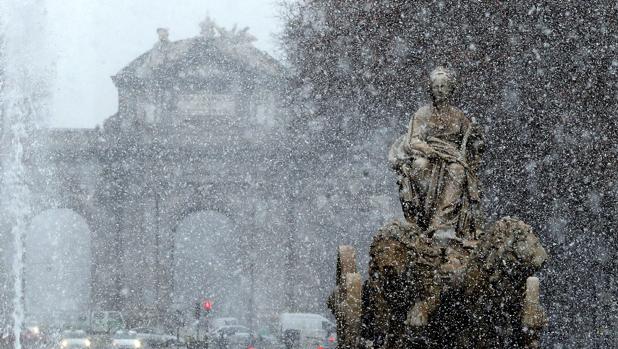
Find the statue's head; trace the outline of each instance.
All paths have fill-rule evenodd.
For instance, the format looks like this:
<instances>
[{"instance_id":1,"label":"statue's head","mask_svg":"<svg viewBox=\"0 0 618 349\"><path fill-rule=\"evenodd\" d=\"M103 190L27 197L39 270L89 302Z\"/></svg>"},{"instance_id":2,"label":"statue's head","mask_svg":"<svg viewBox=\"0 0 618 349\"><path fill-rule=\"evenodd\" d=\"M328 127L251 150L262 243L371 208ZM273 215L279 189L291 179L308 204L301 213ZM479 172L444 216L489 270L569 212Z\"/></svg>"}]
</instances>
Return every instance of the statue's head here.
<instances>
[{"instance_id":1,"label":"statue's head","mask_svg":"<svg viewBox=\"0 0 618 349\"><path fill-rule=\"evenodd\" d=\"M432 97L434 104L444 104L450 101L454 91L456 82L455 76L454 72L446 68L442 67L438 67L430 73L430 89Z\"/></svg>"},{"instance_id":2,"label":"statue's head","mask_svg":"<svg viewBox=\"0 0 618 349\"><path fill-rule=\"evenodd\" d=\"M374 237L369 252L371 257L370 264L370 273L383 273L388 270L398 275L403 275L408 264L408 249L407 244L408 236L416 236L421 234L420 229L414 224L403 223L395 221L382 227Z\"/></svg>"}]
</instances>

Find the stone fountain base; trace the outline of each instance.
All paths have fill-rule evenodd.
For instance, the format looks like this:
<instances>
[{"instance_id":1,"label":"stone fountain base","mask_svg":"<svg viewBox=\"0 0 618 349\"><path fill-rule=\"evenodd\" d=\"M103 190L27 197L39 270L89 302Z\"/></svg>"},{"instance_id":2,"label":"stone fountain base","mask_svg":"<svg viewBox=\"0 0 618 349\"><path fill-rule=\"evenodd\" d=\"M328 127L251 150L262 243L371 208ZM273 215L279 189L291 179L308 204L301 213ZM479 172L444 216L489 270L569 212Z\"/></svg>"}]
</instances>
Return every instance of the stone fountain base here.
<instances>
[{"instance_id":1,"label":"stone fountain base","mask_svg":"<svg viewBox=\"0 0 618 349\"><path fill-rule=\"evenodd\" d=\"M339 246L337 265L337 285L329 300L329 306L337 318L339 348L378 348L382 349L417 348L539 348L539 331L546 325L546 317L539 301L539 279L533 276L547 259L547 254L529 225L507 216L497 222L475 240L443 239L429 238L414 224L407 222L393 222L382 227L374 237L370 250L369 278L363 283L356 267L355 252L351 246Z\"/></svg>"}]
</instances>

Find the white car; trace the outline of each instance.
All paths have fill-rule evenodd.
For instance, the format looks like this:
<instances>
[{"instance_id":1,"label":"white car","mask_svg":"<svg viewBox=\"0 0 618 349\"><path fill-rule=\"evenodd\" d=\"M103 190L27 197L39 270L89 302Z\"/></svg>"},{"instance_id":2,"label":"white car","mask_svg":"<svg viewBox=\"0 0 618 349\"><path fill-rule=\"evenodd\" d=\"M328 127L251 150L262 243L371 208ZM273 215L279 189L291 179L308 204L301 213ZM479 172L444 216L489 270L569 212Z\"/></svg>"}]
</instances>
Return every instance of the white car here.
<instances>
[{"instance_id":1,"label":"white car","mask_svg":"<svg viewBox=\"0 0 618 349\"><path fill-rule=\"evenodd\" d=\"M139 349L143 347L143 341L137 337L137 333L133 331L117 331L112 338L112 345L113 349Z\"/></svg>"},{"instance_id":2,"label":"white car","mask_svg":"<svg viewBox=\"0 0 618 349\"><path fill-rule=\"evenodd\" d=\"M86 332L82 330L66 330L61 333L60 338L60 349L81 348L90 348L91 344L91 341Z\"/></svg>"},{"instance_id":3,"label":"white car","mask_svg":"<svg viewBox=\"0 0 618 349\"><path fill-rule=\"evenodd\" d=\"M279 321L281 339L287 348L306 347L316 345L322 345L325 339L335 331L335 325L330 321L324 317L318 314L306 313L281 313Z\"/></svg>"},{"instance_id":4,"label":"white car","mask_svg":"<svg viewBox=\"0 0 618 349\"><path fill-rule=\"evenodd\" d=\"M166 333L162 330L154 328L144 327L136 328L130 331L137 333L135 335L138 339L142 340L143 344L150 344L150 346L165 346L169 344L173 343L177 341L177 337L173 335Z\"/></svg>"},{"instance_id":5,"label":"white car","mask_svg":"<svg viewBox=\"0 0 618 349\"><path fill-rule=\"evenodd\" d=\"M210 321L210 328L211 328L213 332L220 328L224 326L230 326L239 325L239 322L237 318L231 317L218 317L220 318L215 318Z\"/></svg>"},{"instance_id":6,"label":"white car","mask_svg":"<svg viewBox=\"0 0 618 349\"><path fill-rule=\"evenodd\" d=\"M253 345L255 340L255 334L247 327L239 325L232 325L228 326L223 326L211 333L211 343L214 344L215 348L245 349Z\"/></svg>"}]
</instances>

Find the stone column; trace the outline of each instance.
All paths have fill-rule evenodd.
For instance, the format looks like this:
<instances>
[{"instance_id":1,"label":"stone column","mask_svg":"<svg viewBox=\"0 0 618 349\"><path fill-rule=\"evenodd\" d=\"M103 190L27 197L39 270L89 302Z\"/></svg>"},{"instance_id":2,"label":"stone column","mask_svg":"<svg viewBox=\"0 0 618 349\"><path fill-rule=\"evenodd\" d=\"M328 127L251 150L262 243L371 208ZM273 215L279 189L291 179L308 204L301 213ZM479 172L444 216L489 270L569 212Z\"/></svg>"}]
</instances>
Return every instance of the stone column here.
<instances>
[{"instance_id":1,"label":"stone column","mask_svg":"<svg viewBox=\"0 0 618 349\"><path fill-rule=\"evenodd\" d=\"M156 296L155 305L160 323L166 325L171 325L166 323L170 317L173 300L172 295L174 291L174 280L173 276L174 262L174 229L178 223L176 218L160 201L158 205L157 227L155 241L156 246L154 252L157 259L155 270L155 282Z\"/></svg>"},{"instance_id":2,"label":"stone column","mask_svg":"<svg viewBox=\"0 0 618 349\"><path fill-rule=\"evenodd\" d=\"M92 263L91 290L91 311L96 309L107 310L119 310L117 302L117 289L115 279L116 268L115 251L116 247L115 240L117 233L117 224L113 217L105 211L104 207L94 207L93 214L88 221L91 234Z\"/></svg>"}]
</instances>

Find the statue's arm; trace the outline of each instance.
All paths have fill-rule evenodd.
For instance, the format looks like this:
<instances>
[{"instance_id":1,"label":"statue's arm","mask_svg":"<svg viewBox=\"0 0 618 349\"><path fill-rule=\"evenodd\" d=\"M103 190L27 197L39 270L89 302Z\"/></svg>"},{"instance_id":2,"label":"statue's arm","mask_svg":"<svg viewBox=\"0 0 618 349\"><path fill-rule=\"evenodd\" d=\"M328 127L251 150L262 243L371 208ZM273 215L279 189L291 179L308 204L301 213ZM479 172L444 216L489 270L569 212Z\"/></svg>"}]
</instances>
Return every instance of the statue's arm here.
<instances>
[{"instance_id":1,"label":"statue's arm","mask_svg":"<svg viewBox=\"0 0 618 349\"><path fill-rule=\"evenodd\" d=\"M426 156L431 157L434 152L433 148L428 144L426 140L427 136L426 129L427 131L427 120L423 117L421 113L417 113L410 122L409 126L407 139L408 141L406 145L406 151L411 152L420 152Z\"/></svg>"}]
</instances>

